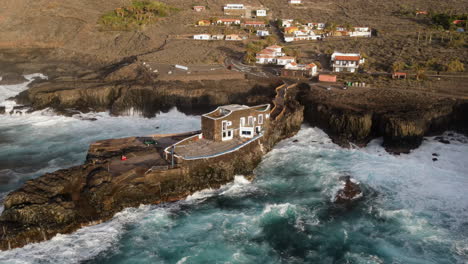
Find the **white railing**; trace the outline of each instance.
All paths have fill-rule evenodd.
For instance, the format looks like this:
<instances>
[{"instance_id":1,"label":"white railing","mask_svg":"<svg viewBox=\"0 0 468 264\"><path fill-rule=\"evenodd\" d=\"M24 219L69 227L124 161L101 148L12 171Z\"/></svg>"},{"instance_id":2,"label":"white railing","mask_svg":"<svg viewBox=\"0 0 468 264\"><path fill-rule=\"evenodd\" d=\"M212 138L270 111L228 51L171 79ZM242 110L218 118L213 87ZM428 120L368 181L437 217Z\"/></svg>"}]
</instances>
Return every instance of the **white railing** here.
<instances>
[{"instance_id":1,"label":"white railing","mask_svg":"<svg viewBox=\"0 0 468 264\"><path fill-rule=\"evenodd\" d=\"M201 156L191 157L181 157L182 159L187 160L194 160L212 158L217 157L223 155L234 152L251 143L262 137L263 137L263 132L255 137L233 148L225 151L210 155Z\"/></svg>"}]
</instances>

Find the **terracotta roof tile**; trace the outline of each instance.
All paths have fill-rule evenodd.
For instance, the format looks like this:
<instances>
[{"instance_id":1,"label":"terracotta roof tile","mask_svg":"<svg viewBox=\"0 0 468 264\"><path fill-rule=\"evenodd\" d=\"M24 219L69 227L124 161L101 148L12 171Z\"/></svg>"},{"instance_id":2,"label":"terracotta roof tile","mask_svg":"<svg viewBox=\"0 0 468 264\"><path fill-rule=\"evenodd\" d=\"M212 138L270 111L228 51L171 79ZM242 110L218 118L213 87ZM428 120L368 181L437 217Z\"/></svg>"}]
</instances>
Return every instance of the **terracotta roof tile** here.
<instances>
[{"instance_id":1,"label":"terracotta roof tile","mask_svg":"<svg viewBox=\"0 0 468 264\"><path fill-rule=\"evenodd\" d=\"M344 61L359 61L360 59L360 57L358 56L337 56L336 55L335 60Z\"/></svg>"}]
</instances>

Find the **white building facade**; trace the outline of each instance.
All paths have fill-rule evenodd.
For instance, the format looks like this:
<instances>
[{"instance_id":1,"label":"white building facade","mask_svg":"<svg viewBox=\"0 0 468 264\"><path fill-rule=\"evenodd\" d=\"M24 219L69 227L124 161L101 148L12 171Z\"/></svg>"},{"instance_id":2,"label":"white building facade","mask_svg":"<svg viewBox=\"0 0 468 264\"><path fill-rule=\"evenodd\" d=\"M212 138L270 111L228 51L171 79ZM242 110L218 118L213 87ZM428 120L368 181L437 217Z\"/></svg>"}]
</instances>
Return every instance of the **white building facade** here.
<instances>
[{"instance_id":1,"label":"white building facade","mask_svg":"<svg viewBox=\"0 0 468 264\"><path fill-rule=\"evenodd\" d=\"M361 57L362 56L358 53L346 53L334 52L331 57L331 62L333 69L334 72L348 72L352 73L357 72L359 66L365 62L365 59Z\"/></svg>"}]
</instances>

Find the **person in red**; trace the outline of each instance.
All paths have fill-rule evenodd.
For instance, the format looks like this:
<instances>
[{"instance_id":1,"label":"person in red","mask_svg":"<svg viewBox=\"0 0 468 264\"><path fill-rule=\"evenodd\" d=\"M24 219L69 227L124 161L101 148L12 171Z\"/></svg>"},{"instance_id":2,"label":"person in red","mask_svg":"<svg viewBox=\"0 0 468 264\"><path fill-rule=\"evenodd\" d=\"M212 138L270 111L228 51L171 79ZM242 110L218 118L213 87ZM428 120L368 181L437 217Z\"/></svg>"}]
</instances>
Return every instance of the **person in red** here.
<instances>
[{"instance_id":1,"label":"person in red","mask_svg":"<svg viewBox=\"0 0 468 264\"><path fill-rule=\"evenodd\" d=\"M121 157L122 162L123 161L127 160L127 157L123 155Z\"/></svg>"}]
</instances>

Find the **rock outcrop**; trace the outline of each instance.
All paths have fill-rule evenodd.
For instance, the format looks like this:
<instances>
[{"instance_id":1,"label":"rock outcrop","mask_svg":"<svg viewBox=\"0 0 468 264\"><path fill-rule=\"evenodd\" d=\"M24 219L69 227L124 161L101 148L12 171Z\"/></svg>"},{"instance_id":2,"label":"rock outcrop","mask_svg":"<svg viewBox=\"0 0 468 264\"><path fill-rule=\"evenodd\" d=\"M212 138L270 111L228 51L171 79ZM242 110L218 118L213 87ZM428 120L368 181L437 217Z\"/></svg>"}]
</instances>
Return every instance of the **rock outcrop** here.
<instances>
[{"instance_id":1,"label":"rock outcrop","mask_svg":"<svg viewBox=\"0 0 468 264\"><path fill-rule=\"evenodd\" d=\"M0 85L11 85L20 84L26 82L27 80L23 75L14 73L6 73L8 74L4 74L1 76Z\"/></svg>"},{"instance_id":2,"label":"rock outcrop","mask_svg":"<svg viewBox=\"0 0 468 264\"><path fill-rule=\"evenodd\" d=\"M335 195L334 202L338 204L349 204L349 203L362 197L364 195L363 194L358 182L349 176L342 176L344 177L340 177L340 181L342 184L342 186Z\"/></svg>"},{"instance_id":3,"label":"rock outcrop","mask_svg":"<svg viewBox=\"0 0 468 264\"><path fill-rule=\"evenodd\" d=\"M296 99L296 88L292 87L285 92L284 99L278 101L276 115L271 115L269 125L264 136L234 152L211 158L185 162L175 168L147 171L155 164L146 164L144 160L136 162L138 165L128 167L124 164L116 169L112 169L113 164L119 161L122 155L144 156L147 154L158 155L163 150L147 146L138 139L121 139L111 142L105 141L90 149L85 164L47 174L27 182L19 189L10 193L4 200L4 210L0 218L0 249L20 247L28 243L41 241L49 239L58 233L69 233L85 225L93 224L110 219L116 213L127 207L133 207L142 204L155 204L179 200L197 191L208 188L216 188L233 180L236 174L250 175L266 153L271 150L278 141L294 135L300 128L303 121L303 107Z\"/></svg>"}]
</instances>

